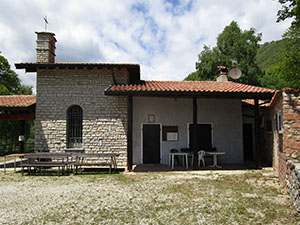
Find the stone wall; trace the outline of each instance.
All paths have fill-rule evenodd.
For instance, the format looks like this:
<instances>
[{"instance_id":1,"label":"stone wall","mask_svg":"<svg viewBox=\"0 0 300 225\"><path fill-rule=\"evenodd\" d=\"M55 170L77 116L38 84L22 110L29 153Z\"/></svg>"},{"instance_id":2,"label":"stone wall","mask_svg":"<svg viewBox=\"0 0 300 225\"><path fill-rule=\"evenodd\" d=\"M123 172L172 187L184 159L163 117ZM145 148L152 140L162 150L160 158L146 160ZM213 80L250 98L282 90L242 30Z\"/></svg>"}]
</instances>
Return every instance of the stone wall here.
<instances>
[{"instance_id":1,"label":"stone wall","mask_svg":"<svg viewBox=\"0 0 300 225\"><path fill-rule=\"evenodd\" d=\"M300 162L295 160L293 161L288 161L287 166L287 185L291 198L292 201L297 211L300 213Z\"/></svg>"},{"instance_id":2,"label":"stone wall","mask_svg":"<svg viewBox=\"0 0 300 225\"><path fill-rule=\"evenodd\" d=\"M282 164L285 160L285 165L281 165L282 169L285 170L285 182L288 188L293 202L299 213L300 211L300 95L299 97L300 88L298 91L291 89L285 88L282 93L283 103L282 111L283 109L283 150L284 154L282 157ZM280 177L283 179L283 176Z\"/></svg>"},{"instance_id":3,"label":"stone wall","mask_svg":"<svg viewBox=\"0 0 300 225\"><path fill-rule=\"evenodd\" d=\"M35 144L36 150L43 150L48 149L58 151L62 151L67 150L67 136L66 125L67 109L73 105L79 105L83 110L83 139L82 147L85 152L116 152L122 154L118 158L118 166L127 166L127 97L121 96L104 96L104 90L113 83L112 70L104 69L61 69L45 70L37 70L37 93L36 116L35 126L36 131ZM129 77L127 68L121 69L114 69L115 80L126 81Z\"/></svg>"},{"instance_id":4,"label":"stone wall","mask_svg":"<svg viewBox=\"0 0 300 225\"><path fill-rule=\"evenodd\" d=\"M282 92L283 102L283 148L287 158L290 159L296 159L300 160L300 100L299 91L296 91L292 89L283 89L285 90Z\"/></svg>"},{"instance_id":5,"label":"stone wall","mask_svg":"<svg viewBox=\"0 0 300 225\"><path fill-rule=\"evenodd\" d=\"M274 148L274 152L275 160L273 166L275 170L278 174L280 180L288 190L290 192L291 198L297 210L300 212L300 98L299 94L300 90L296 91L296 90L286 88L278 94L278 97L275 102L272 106L270 110L270 114L275 122L275 116L278 111L282 110L282 129L280 132L273 128L274 142L273 146Z\"/></svg>"}]
</instances>

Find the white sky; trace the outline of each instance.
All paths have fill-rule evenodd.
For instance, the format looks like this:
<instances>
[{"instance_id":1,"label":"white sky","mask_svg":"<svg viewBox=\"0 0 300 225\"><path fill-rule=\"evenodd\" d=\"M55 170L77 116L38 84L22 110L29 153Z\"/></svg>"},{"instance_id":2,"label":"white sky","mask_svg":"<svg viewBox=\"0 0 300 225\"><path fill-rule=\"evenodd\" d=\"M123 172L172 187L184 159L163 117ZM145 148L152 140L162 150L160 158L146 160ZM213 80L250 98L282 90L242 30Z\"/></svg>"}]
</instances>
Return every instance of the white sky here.
<instances>
[{"instance_id":1,"label":"white sky","mask_svg":"<svg viewBox=\"0 0 300 225\"><path fill-rule=\"evenodd\" d=\"M269 41L281 39L281 36L290 25L290 21L276 23L277 12L281 7L277 0L157 0L40 0L0 0L0 54L7 58L14 69L14 63L23 62L35 62L36 35L34 31L45 31L43 17L47 15L49 23L48 31L55 33L57 41L56 62L120 62L139 63L141 67L141 78L148 80L183 80L187 75L195 70L195 64L204 44L211 46L216 45L216 38L231 21L237 21L242 30L255 28L258 33L262 33L262 43ZM23 84L33 86L35 91L36 73L26 73L22 70L16 70Z\"/></svg>"}]
</instances>

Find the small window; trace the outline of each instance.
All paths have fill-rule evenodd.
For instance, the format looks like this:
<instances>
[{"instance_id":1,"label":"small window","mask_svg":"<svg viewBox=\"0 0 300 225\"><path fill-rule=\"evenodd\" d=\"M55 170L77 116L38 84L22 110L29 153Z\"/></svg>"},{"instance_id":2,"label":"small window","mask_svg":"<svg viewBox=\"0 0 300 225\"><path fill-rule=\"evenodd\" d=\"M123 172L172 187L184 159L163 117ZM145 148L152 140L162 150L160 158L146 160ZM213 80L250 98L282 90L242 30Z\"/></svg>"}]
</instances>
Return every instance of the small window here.
<instances>
[{"instance_id":1,"label":"small window","mask_svg":"<svg viewBox=\"0 0 300 225\"><path fill-rule=\"evenodd\" d=\"M70 148L82 147L82 130L83 112L81 107L77 105L73 105L75 106L71 106L67 111L67 146Z\"/></svg>"},{"instance_id":2,"label":"small window","mask_svg":"<svg viewBox=\"0 0 300 225\"><path fill-rule=\"evenodd\" d=\"M282 129L282 111L278 111L275 116L276 125L276 129L277 131L281 131Z\"/></svg>"}]
</instances>

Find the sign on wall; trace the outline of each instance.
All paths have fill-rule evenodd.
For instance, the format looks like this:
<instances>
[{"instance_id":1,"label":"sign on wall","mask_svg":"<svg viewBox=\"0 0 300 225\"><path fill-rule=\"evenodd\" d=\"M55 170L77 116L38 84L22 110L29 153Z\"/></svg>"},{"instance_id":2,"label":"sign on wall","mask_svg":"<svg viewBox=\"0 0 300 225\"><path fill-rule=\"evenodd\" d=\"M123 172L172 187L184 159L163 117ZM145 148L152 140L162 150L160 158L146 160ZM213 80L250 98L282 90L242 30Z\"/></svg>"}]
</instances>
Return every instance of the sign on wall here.
<instances>
[{"instance_id":1,"label":"sign on wall","mask_svg":"<svg viewBox=\"0 0 300 225\"><path fill-rule=\"evenodd\" d=\"M163 141L178 141L178 126L163 126Z\"/></svg>"},{"instance_id":2,"label":"sign on wall","mask_svg":"<svg viewBox=\"0 0 300 225\"><path fill-rule=\"evenodd\" d=\"M167 132L167 141L178 141L178 133L176 132Z\"/></svg>"}]
</instances>

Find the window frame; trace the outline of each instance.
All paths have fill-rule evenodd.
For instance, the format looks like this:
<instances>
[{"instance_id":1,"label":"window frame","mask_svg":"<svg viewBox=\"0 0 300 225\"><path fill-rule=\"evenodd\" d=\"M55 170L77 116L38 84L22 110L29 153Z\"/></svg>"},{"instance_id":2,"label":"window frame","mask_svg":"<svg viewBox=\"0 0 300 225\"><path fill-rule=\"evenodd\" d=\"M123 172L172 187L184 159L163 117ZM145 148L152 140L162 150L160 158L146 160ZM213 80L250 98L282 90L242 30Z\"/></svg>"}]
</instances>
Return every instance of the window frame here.
<instances>
[{"instance_id":1,"label":"window frame","mask_svg":"<svg viewBox=\"0 0 300 225\"><path fill-rule=\"evenodd\" d=\"M83 108L78 105L73 105L67 108L67 122L66 126L67 138L67 148L80 148L82 147L83 125Z\"/></svg>"},{"instance_id":2,"label":"window frame","mask_svg":"<svg viewBox=\"0 0 300 225\"><path fill-rule=\"evenodd\" d=\"M279 111L275 114L276 131L277 130L278 132L282 131L282 121L283 123L282 118L282 112L281 110Z\"/></svg>"}]
</instances>

